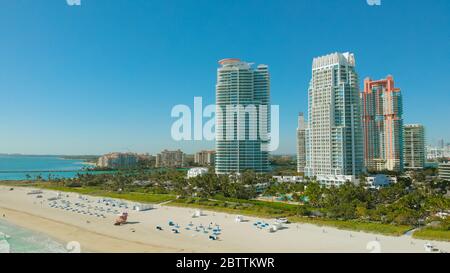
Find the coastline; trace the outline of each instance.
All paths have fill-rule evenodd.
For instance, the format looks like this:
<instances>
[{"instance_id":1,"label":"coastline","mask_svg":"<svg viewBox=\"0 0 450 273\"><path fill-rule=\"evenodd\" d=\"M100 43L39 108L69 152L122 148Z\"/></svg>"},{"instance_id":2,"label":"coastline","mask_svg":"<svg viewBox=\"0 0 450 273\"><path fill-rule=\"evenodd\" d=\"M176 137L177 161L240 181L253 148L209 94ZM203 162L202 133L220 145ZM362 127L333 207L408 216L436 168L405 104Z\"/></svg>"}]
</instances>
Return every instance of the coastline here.
<instances>
[{"instance_id":1,"label":"coastline","mask_svg":"<svg viewBox=\"0 0 450 273\"><path fill-rule=\"evenodd\" d=\"M75 241L80 243L82 252L104 252L108 250L107 252L169 252L171 249L143 244L109 236L91 231L75 226L43 217L38 216L28 213L11 209L0 207L0 215L6 214L6 217L1 217L4 221L30 230L44 234L65 246L71 242Z\"/></svg>"},{"instance_id":2,"label":"coastline","mask_svg":"<svg viewBox=\"0 0 450 273\"><path fill-rule=\"evenodd\" d=\"M11 192L7 186L0 186L0 215L5 214L4 220L21 227L46 234L65 245L69 242L76 241L80 243L82 252L219 252L230 253L239 252L244 253L253 252L257 253L276 252L369 252L366 244L376 241L380 242L383 252L424 252L424 245L427 241L412 238L408 236L394 237L361 232L347 231L329 227L321 227L310 224L287 224L285 228L274 233L270 233L266 230L256 228L253 223L257 221L273 221L252 217L244 217L246 221L238 224L235 220L236 215L216 212L204 211L204 215L198 218L192 218L193 209L155 205L153 210L139 212L129 211L129 224L121 226L113 226L116 214L108 215L104 218L97 218L87 215L70 212L48 206L47 199L56 195L56 191L42 190L43 199L28 194L33 188L16 187ZM189 231L184 228L190 223L206 225L211 222L219 223L223 231L218 241L208 240L208 235L201 232ZM171 220L180 224L180 233L175 235L167 224ZM450 242L432 242L440 249L446 252L450 251ZM84 202L77 193L64 193L73 202ZM99 197L85 196L93 201L101 199ZM165 230L159 232L156 228L158 224Z\"/></svg>"},{"instance_id":3,"label":"coastline","mask_svg":"<svg viewBox=\"0 0 450 273\"><path fill-rule=\"evenodd\" d=\"M88 166L96 167L98 165L96 163L84 161L80 163L80 164Z\"/></svg>"}]
</instances>

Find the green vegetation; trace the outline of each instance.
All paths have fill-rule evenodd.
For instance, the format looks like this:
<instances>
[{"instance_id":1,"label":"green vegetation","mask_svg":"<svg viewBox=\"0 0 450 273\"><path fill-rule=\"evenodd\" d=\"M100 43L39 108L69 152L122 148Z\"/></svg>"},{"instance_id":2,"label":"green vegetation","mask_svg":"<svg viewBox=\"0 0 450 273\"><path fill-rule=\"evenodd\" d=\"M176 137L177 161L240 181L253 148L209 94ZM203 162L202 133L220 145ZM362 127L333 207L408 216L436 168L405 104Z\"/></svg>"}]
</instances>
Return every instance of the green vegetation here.
<instances>
[{"instance_id":1,"label":"green vegetation","mask_svg":"<svg viewBox=\"0 0 450 273\"><path fill-rule=\"evenodd\" d=\"M222 197L224 196L217 195L210 199L200 198L180 198L169 203L169 205L199 208L222 212L260 217L266 218L281 217L296 215L297 207L296 205L292 205L281 203L250 200L246 200Z\"/></svg>"},{"instance_id":2,"label":"green vegetation","mask_svg":"<svg viewBox=\"0 0 450 273\"><path fill-rule=\"evenodd\" d=\"M413 237L419 239L435 240L448 241L450 242L450 230L446 229L438 229L434 228L428 227L421 230L416 231L413 233Z\"/></svg>"},{"instance_id":3,"label":"green vegetation","mask_svg":"<svg viewBox=\"0 0 450 273\"><path fill-rule=\"evenodd\" d=\"M69 192L87 195L103 197L122 199L136 202L147 203L160 203L169 201L174 200L177 196L170 194L162 194L147 192L143 190L139 191L123 192L112 191L104 189L100 187L91 187L87 186L81 187L70 187L58 185L53 182L36 182L18 181L16 182L6 182L0 183L0 185L23 187L35 187L43 189L52 190L63 192Z\"/></svg>"},{"instance_id":4,"label":"green vegetation","mask_svg":"<svg viewBox=\"0 0 450 273\"><path fill-rule=\"evenodd\" d=\"M57 186L44 186L43 187L41 183L41 188L65 192L73 192L81 194L104 197L122 199L136 202L147 203L160 203L173 200L176 196L168 194L162 194L139 192L123 192L125 193L114 192L92 187L87 187L72 188Z\"/></svg>"},{"instance_id":5,"label":"green vegetation","mask_svg":"<svg viewBox=\"0 0 450 273\"><path fill-rule=\"evenodd\" d=\"M187 179L185 170L159 169L148 170L140 169L99 174L80 174L74 179L60 179L52 178L47 181L35 181L30 185L54 190L77 192L81 194L119 198L133 201L156 203L170 201L167 205L200 208L208 210L268 218L287 217L290 221L329 226L344 229L371 232L390 235L400 235L413 228L424 227L414 233L414 237L430 239L448 240L449 232L448 224L429 226L430 222L436 222L436 213L450 211L450 200L447 196L449 183L436 178L429 181L422 181L423 174L412 174L413 179L399 175L397 184L378 190L366 188L363 182L359 185L347 183L339 187L323 187L313 179L302 184L284 183L276 183L270 175L258 175L251 171L244 172L240 175L215 175L212 169L205 175ZM254 200L261 196L271 200L290 200L294 203L275 202ZM31 183L17 182L9 185L29 185Z\"/></svg>"},{"instance_id":6,"label":"green vegetation","mask_svg":"<svg viewBox=\"0 0 450 273\"><path fill-rule=\"evenodd\" d=\"M276 175L297 175L297 167L296 156L276 155L271 155L269 159L272 167L273 167L273 174Z\"/></svg>"},{"instance_id":7,"label":"green vegetation","mask_svg":"<svg viewBox=\"0 0 450 273\"><path fill-rule=\"evenodd\" d=\"M347 221L316 218L300 217L296 216L292 217L288 217L291 222L306 223L322 226L331 226L340 229L348 230L361 231L382 234L386 235L399 236L405 233L412 228L411 226L405 225L399 225L387 224L371 222L364 222L351 220Z\"/></svg>"},{"instance_id":8,"label":"green vegetation","mask_svg":"<svg viewBox=\"0 0 450 273\"><path fill-rule=\"evenodd\" d=\"M82 160L86 162L92 163L96 163L98 160L99 156L97 155L63 155L65 156L61 156L61 158L69 160Z\"/></svg>"},{"instance_id":9,"label":"green vegetation","mask_svg":"<svg viewBox=\"0 0 450 273\"><path fill-rule=\"evenodd\" d=\"M413 235L414 238L432 240L436 240L449 241L450 243L450 219L446 218L445 220L441 220L438 225L430 226L425 227L414 232Z\"/></svg>"}]
</instances>

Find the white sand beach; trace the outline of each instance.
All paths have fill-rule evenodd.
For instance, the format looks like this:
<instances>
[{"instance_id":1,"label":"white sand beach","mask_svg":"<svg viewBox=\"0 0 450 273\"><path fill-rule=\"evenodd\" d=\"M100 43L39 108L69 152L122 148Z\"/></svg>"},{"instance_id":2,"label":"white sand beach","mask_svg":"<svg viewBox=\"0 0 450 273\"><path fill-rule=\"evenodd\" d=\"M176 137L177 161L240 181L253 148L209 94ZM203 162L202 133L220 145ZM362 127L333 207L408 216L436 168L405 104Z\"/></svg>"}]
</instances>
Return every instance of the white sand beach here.
<instances>
[{"instance_id":1,"label":"white sand beach","mask_svg":"<svg viewBox=\"0 0 450 273\"><path fill-rule=\"evenodd\" d=\"M323 227L307 224L285 224L283 229L270 233L268 227L258 228L254 223L261 222L271 225L276 219L261 219L245 216L243 222L235 222L236 215L206 211L203 211L202 216L193 218L194 209L155 205L153 209L141 212L132 210L133 202L124 201L128 208L118 207L119 201L102 201L101 197L83 196L73 193L63 193L56 199L58 192L45 190L36 194L27 194L34 189L15 187L11 192L10 187L0 186L0 217L7 222L36 231L44 233L65 244L73 241L80 242L81 252L258 252L371 252L374 246L382 252L426 252L424 246L429 241L413 239L407 235L395 237L359 232L340 230L329 227ZM129 212L128 224L119 226L113 225L118 213ZM450 252L450 242L431 241L433 245L442 251ZM210 240L209 237L217 226L221 228L217 240ZM169 221L180 227L169 226ZM173 232L174 227L178 230L178 234ZM163 230L157 230L158 225Z\"/></svg>"}]
</instances>

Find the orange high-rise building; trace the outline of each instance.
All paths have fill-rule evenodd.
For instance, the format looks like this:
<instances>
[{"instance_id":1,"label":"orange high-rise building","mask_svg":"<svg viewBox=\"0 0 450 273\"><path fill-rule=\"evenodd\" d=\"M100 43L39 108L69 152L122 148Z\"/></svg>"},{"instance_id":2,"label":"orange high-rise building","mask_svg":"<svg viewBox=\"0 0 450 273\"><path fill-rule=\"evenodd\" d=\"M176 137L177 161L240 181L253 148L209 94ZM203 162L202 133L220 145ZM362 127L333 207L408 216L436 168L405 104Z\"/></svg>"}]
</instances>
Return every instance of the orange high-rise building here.
<instances>
[{"instance_id":1,"label":"orange high-rise building","mask_svg":"<svg viewBox=\"0 0 450 273\"><path fill-rule=\"evenodd\" d=\"M364 154L366 169L374 171L378 171L385 170L402 172L403 168L403 139L402 98L400 90L394 86L394 80L392 76L387 76L385 79L374 81L367 77L364 82L364 91L361 95L362 107L363 135L364 135Z\"/></svg>"}]
</instances>

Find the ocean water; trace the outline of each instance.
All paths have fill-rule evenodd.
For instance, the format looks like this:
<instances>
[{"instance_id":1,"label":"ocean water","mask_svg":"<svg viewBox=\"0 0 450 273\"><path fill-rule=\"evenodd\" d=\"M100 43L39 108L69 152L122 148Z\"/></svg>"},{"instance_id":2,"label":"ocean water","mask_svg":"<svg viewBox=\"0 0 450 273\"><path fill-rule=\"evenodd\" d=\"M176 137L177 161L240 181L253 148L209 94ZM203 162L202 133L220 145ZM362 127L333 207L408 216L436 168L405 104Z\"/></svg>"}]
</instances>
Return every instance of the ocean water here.
<instances>
[{"instance_id":1,"label":"ocean water","mask_svg":"<svg viewBox=\"0 0 450 273\"><path fill-rule=\"evenodd\" d=\"M67 250L65 245L43 234L35 232L10 224L5 221L0 219L0 253L8 248L10 253L67 253L70 251Z\"/></svg>"},{"instance_id":2,"label":"ocean water","mask_svg":"<svg viewBox=\"0 0 450 273\"><path fill-rule=\"evenodd\" d=\"M57 156L30 156L8 155L0 155L0 180L23 180L27 178L27 174L33 178L37 177L39 174L43 179L47 179L49 174L53 177L66 178L72 178L76 176L85 165L84 165L82 160L73 160L63 159ZM54 171L52 172L45 172L47 171Z\"/></svg>"}]
</instances>

